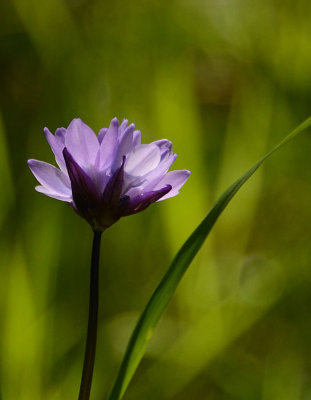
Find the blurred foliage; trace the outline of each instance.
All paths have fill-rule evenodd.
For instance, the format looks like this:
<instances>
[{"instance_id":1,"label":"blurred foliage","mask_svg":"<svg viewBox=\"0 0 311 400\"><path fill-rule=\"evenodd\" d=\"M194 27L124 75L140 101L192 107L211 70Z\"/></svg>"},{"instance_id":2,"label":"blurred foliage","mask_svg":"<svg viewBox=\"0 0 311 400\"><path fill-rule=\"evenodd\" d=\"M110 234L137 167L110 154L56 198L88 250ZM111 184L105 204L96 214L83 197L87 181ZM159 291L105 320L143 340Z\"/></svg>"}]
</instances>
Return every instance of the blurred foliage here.
<instances>
[{"instance_id":1,"label":"blurred foliage","mask_svg":"<svg viewBox=\"0 0 311 400\"><path fill-rule=\"evenodd\" d=\"M41 130L46 125L53 131L60 126L67 126L73 117L80 117L97 131L115 116L133 121L142 132L144 143L164 137L172 139L178 158L174 168L189 168L193 174L178 197L153 206L143 213L121 220L102 236L100 326L92 398L103 399L113 381L131 331L139 314L178 248L203 217L222 190L300 122L311 114L311 3L307 0L150 0L117 1L81 0L11 0L0 5L1 90L0 95L0 172L1 184L0 209L0 400L68 399L77 397L83 357L88 304L88 277L92 235L89 226L67 206L33 191L35 183L25 162L30 157L52 162L53 158ZM310 239L311 203L310 137L306 135L274 156L232 202L184 279L155 333L144 360L124 398L128 400L245 400L305 400L311 397L310 361L311 309Z\"/></svg>"}]
</instances>

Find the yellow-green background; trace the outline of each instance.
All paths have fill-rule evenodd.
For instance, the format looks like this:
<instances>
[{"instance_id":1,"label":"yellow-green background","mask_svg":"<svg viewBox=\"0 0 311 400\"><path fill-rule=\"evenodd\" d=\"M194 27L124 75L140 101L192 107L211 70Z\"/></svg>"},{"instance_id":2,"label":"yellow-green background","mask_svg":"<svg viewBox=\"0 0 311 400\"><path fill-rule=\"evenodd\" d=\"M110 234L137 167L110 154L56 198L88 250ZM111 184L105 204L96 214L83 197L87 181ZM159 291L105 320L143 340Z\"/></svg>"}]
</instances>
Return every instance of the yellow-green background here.
<instances>
[{"instance_id":1,"label":"yellow-green background","mask_svg":"<svg viewBox=\"0 0 311 400\"><path fill-rule=\"evenodd\" d=\"M115 116L133 121L142 132L145 143L162 138L172 139L178 158L174 167L191 169L192 175L178 197L152 206L147 211L120 221L103 235L100 275L100 307L98 344L92 398L103 400L115 376L127 341L139 314L179 247L203 217L222 190L300 122L311 114L311 2L307 0L143 0L125 1L75 0L10 0L1 2L0 12L0 297L0 400L66 400L77 398L86 331L89 263L92 236L90 228L65 204L36 193L33 189L35 181L26 164L28 157L54 162L42 130L47 125L52 131L79 116L97 132ZM306 134L274 156L232 201L185 277L156 331L142 363L125 396L126 400L309 400L311 396L311 271L310 258L311 186L310 137Z\"/></svg>"}]
</instances>

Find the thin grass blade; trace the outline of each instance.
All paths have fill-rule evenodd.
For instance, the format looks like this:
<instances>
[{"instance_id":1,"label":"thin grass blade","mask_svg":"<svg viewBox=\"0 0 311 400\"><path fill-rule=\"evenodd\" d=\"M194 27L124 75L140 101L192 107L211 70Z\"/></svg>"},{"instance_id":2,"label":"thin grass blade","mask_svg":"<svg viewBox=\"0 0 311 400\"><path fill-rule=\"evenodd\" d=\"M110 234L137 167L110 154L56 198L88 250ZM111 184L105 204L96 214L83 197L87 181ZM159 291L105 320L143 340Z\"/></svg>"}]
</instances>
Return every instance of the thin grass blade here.
<instances>
[{"instance_id":1,"label":"thin grass blade","mask_svg":"<svg viewBox=\"0 0 311 400\"><path fill-rule=\"evenodd\" d=\"M114 385L110 394L107 400L119 400L121 399L143 356L147 346L151 338L155 327L173 295L181 279L205 240L218 218L234 196L244 184L255 172L262 164L269 157L275 152L298 135L311 126L311 116L301 124L281 141L276 147L266 154L252 167L232 184L222 195L215 204L207 215L191 235L180 249L167 272L151 297L146 307L141 315L130 339Z\"/></svg>"}]
</instances>

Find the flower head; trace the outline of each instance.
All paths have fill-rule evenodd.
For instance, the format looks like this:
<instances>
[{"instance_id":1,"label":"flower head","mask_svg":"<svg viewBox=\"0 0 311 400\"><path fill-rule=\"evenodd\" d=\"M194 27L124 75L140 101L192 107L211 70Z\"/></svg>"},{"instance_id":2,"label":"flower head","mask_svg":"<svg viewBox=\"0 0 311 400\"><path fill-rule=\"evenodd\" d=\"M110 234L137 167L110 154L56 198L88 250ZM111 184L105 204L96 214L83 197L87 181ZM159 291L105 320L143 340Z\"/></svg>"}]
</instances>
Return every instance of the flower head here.
<instances>
[{"instance_id":1,"label":"flower head","mask_svg":"<svg viewBox=\"0 0 311 400\"><path fill-rule=\"evenodd\" d=\"M167 140L160 140L147 144L141 144L141 134L133 124L128 125L128 120L124 120L120 125L115 117L111 122L109 128L102 128L97 135L81 119L74 119L67 128L58 128L54 136L46 127L44 131L46 138L54 154L59 168L47 163L32 159L27 162L32 172L41 185L36 187L37 191L46 195L71 204L77 213L88 221L95 230L103 231L123 216L134 214L147 208L151 203L175 196L191 174L188 170L178 170L167 172L177 157L172 152L172 143Z\"/></svg>"}]
</instances>

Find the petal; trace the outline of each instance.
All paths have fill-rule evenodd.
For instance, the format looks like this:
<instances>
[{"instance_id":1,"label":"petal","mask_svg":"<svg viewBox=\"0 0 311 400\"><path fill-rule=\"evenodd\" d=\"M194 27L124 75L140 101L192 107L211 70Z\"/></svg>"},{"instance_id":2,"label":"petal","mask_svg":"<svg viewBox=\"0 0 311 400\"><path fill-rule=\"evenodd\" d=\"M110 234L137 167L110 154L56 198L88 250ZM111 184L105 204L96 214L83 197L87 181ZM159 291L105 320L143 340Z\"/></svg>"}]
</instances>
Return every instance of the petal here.
<instances>
[{"instance_id":1,"label":"petal","mask_svg":"<svg viewBox=\"0 0 311 400\"><path fill-rule=\"evenodd\" d=\"M65 145L65 141L66 129L62 127L61 128L57 128L55 133L55 137L64 145Z\"/></svg>"},{"instance_id":2,"label":"petal","mask_svg":"<svg viewBox=\"0 0 311 400\"><path fill-rule=\"evenodd\" d=\"M92 129L85 124L81 119L74 119L70 124L67 129L65 140L65 145L69 152L76 161L81 167L87 167L94 164L99 148L99 142L95 134Z\"/></svg>"},{"instance_id":3,"label":"petal","mask_svg":"<svg viewBox=\"0 0 311 400\"><path fill-rule=\"evenodd\" d=\"M133 198L137 196L142 194L143 192L143 187L141 186L137 186L135 187L131 187L128 191L124 192L123 196L129 196L127 197Z\"/></svg>"},{"instance_id":4,"label":"petal","mask_svg":"<svg viewBox=\"0 0 311 400\"><path fill-rule=\"evenodd\" d=\"M121 136L124 132L127 126L128 122L128 121L127 119L123 119L119 129L120 131Z\"/></svg>"},{"instance_id":5,"label":"petal","mask_svg":"<svg viewBox=\"0 0 311 400\"><path fill-rule=\"evenodd\" d=\"M59 169L55 167L50 164L36 160L32 159L28 160L28 164L32 172L36 178L45 188L62 196L70 196L71 194L70 182L68 177Z\"/></svg>"},{"instance_id":6,"label":"petal","mask_svg":"<svg viewBox=\"0 0 311 400\"><path fill-rule=\"evenodd\" d=\"M137 186L142 185L144 191L152 191L155 186L163 177L167 172L176 159L177 155L172 153L172 143L168 140L164 139L151 143L151 145L156 145L159 149L161 154L161 158L159 164L153 169L149 172L138 179L132 175L126 174L126 176L123 194L130 195L132 188Z\"/></svg>"},{"instance_id":7,"label":"petal","mask_svg":"<svg viewBox=\"0 0 311 400\"><path fill-rule=\"evenodd\" d=\"M169 156L164 158L155 169L148 173L144 178L145 178L144 189L148 191L153 189L161 180L166 174L169 169L174 162L176 160L177 156L176 154L172 154Z\"/></svg>"},{"instance_id":8,"label":"petal","mask_svg":"<svg viewBox=\"0 0 311 400\"><path fill-rule=\"evenodd\" d=\"M66 132L65 128L58 128L56 131L55 136L51 133L47 127L45 127L44 130L45 137L49 144L55 156L56 161L60 168L65 172L66 170L65 162L63 156L62 152L65 145L65 136Z\"/></svg>"},{"instance_id":9,"label":"petal","mask_svg":"<svg viewBox=\"0 0 311 400\"><path fill-rule=\"evenodd\" d=\"M122 195L127 195L131 197L132 197L131 192L132 194L132 189L139 187L141 189L140 192L142 192L144 187L145 180L144 176L136 176L125 173L124 176L124 181Z\"/></svg>"},{"instance_id":10,"label":"petal","mask_svg":"<svg viewBox=\"0 0 311 400\"><path fill-rule=\"evenodd\" d=\"M152 203L157 201L171 191L172 187L169 185L167 185L158 190L145 193L139 195L133 198L127 197L125 201L120 203L120 208L122 208L122 216L129 215L142 211L148 207Z\"/></svg>"},{"instance_id":11,"label":"petal","mask_svg":"<svg viewBox=\"0 0 311 400\"><path fill-rule=\"evenodd\" d=\"M113 164L117 147L118 141L118 132L119 124L117 118L114 118L111 122L109 127L106 133L100 146L100 162L99 164L101 169L109 168Z\"/></svg>"},{"instance_id":12,"label":"petal","mask_svg":"<svg viewBox=\"0 0 311 400\"><path fill-rule=\"evenodd\" d=\"M167 173L154 188L156 190L166 185L170 185L172 186L172 190L167 194L159 199L159 201L161 201L171 197L176 196L179 192L179 190L184 184L187 180L191 172L187 170L176 170Z\"/></svg>"},{"instance_id":13,"label":"petal","mask_svg":"<svg viewBox=\"0 0 311 400\"><path fill-rule=\"evenodd\" d=\"M64 196L60 195L57 193L48 189L47 189L43 186L36 186L35 189L37 192L42 193L52 198L53 198L66 202L70 202L72 201L72 197L70 196Z\"/></svg>"},{"instance_id":14,"label":"petal","mask_svg":"<svg viewBox=\"0 0 311 400\"><path fill-rule=\"evenodd\" d=\"M72 197L77 208L83 215L89 209L99 202L100 195L97 190L96 186L92 180L74 159L66 147L63 152L63 153L71 183L72 191Z\"/></svg>"},{"instance_id":15,"label":"petal","mask_svg":"<svg viewBox=\"0 0 311 400\"><path fill-rule=\"evenodd\" d=\"M121 195L124 179L124 165L126 159L124 155L123 160L121 167L116 170L113 175L110 179L105 188L103 195L103 200L108 204L116 204L119 200Z\"/></svg>"},{"instance_id":16,"label":"petal","mask_svg":"<svg viewBox=\"0 0 311 400\"><path fill-rule=\"evenodd\" d=\"M154 142L151 142L156 145L160 148L161 155L161 159L163 159L168 156L172 154L172 142L166 139L162 139Z\"/></svg>"},{"instance_id":17,"label":"petal","mask_svg":"<svg viewBox=\"0 0 311 400\"><path fill-rule=\"evenodd\" d=\"M140 145L135 147L130 154L127 161L125 168L126 173L136 176L142 176L146 174L153 169L157 167L159 163L161 158L160 151L159 147L153 144L146 144L144 145Z\"/></svg>"},{"instance_id":18,"label":"petal","mask_svg":"<svg viewBox=\"0 0 311 400\"><path fill-rule=\"evenodd\" d=\"M106 185L110 179L110 175L105 172L107 171L102 171L99 169L97 164L95 164L95 166L88 168L83 169L83 170L89 177L92 181L95 187L96 187L96 191L98 194L102 194L104 190Z\"/></svg>"},{"instance_id":19,"label":"petal","mask_svg":"<svg viewBox=\"0 0 311 400\"><path fill-rule=\"evenodd\" d=\"M108 130L108 128L102 128L101 130L100 128L99 134L98 132L97 138L100 144L102 143L103 139L106 134Z\"/></svg>"},{"instance_id":20,"label":"petal","mask_svg":"<svg viewBox=\"0 0 311 400\"><path fill-rule=\"evenodd\" d=\"M112 172L113 172L118 168L119 168L122 162L124 156L126 156L132 151L133 133L135 128L134 124L131 124L130 126L126 128L120 141L117 149L115 159L112 168Z\"/></svg>"},{"instance_id":21,"label":"petal","mask_svg":"<svg viewBox=\"0 0 311 400\"><path fill-rule=\"evenodd\" d=\"M140 130L135 130L133 134L133 147L137 147L136 146L141 144L141 134Z\"/></svg>"}]
</instances>

